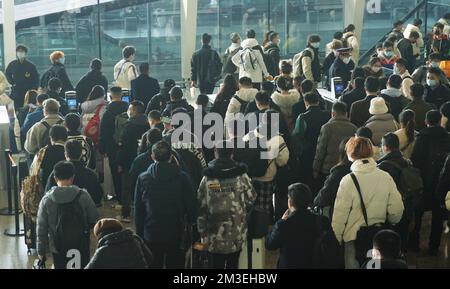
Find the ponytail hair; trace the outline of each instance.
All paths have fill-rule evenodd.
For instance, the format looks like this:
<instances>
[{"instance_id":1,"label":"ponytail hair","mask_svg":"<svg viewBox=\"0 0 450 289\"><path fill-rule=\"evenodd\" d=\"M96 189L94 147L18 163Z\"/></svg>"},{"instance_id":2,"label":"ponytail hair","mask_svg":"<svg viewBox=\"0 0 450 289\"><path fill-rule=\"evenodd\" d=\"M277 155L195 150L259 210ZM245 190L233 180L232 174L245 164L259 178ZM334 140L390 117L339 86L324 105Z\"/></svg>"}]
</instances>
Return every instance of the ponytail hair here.
<instances>
[{"instance_id":1,"label":"ponytail hair","mask_svg":"<svg viewBox=\"0 0 450 289\"><path fill-rule=\"evenodd\" d=\"M415 117L415 112L411 110L405 110L400 114L399 119L403 127L405 127L408 143L410 143L414 142L415 138L415 124L416 126Z\"/></svg>"}]
</instances>

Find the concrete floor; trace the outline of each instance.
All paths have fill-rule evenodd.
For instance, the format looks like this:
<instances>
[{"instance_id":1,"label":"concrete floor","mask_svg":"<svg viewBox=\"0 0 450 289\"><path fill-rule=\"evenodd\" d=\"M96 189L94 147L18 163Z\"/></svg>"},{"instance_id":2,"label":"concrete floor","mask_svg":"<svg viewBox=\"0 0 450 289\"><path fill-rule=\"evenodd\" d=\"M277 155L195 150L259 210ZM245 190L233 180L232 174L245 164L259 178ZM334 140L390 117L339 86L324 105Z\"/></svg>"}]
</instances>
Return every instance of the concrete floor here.
<instances>
[{"instance_id":1,"label":"concrete floor","mask_svg":"<svg viewBox=\"0 0 450 289\"><path fill-rule=\"evenodd\" d=\"M14 224L14 216L0 216L0 269L27 269L32 268L33 262L37 259L36 255L27 256L27 248L22 237L8 237L3 234L4 230L8 228L13 228ZM429 235L430 225L430 214L425 214L424 227L422 231L422 239L421 244L423 251L418 254L408 254L407 258L410 269L450 269L449 249L450 245L449 234L443 235L441 249L438 257L431 257L426 254L427 244L427 238ZM277 256L278 252L266 252L266 264L265 268L272 269L276 267ZM100 210L101 217L115 217L119 213L112 209L108 202ZM5 192L0 193L0 209L6 206ZM96 246L96 240L92 239L91 251L94 251ZM24 216L20 215L21 227ZM51 266L51 259L47 263L47 267ZM133 225L129 225L125 227L133 227Z\"/></svg>"}]
</instances>

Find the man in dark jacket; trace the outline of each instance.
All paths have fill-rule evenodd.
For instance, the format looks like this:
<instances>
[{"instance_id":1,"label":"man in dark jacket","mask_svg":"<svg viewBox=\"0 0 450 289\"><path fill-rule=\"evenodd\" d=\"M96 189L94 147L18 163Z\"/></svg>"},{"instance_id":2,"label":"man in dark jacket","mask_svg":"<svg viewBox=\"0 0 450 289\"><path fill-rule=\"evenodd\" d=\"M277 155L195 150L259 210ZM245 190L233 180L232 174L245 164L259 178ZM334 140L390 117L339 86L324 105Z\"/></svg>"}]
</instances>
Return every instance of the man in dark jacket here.
<instances>
[{"instance_id":1,"label":"man in dark jacket","mask_svg":"<svg viewBox=\"0 0 450 289\"><path fill-rule=\"evenodd\" d=\"M419 250L420 230L424 211L432 211L432 218L431 231L429 245L429 253L437 256L440 244L443 225L443 213L436 194L436 188L439 180L439 176L444 164L447 155L450 150L450 136L448 132L440 126L441 116L440 112L436 110L432 110L427 113L426 118L427 127L421 131L417 137L415 145L410 159L416 168L420 169L424 185L424 198L421 207L415 211L415 227L410 236L410 248L413 250Z\"/></svg>"},{"instance_id":2,"label":"man in dark jacket","mask_svg":"<svg viewBox=\"0 0 450 289\"><path fill-rule=\"evenodd\" d=\"M427 75L427 84L425 87L425 101L434 105L438 109L445 103L450 100L450 88L446 87L441 81L440 74L443 72L439 69L435 68L430 68Z\"/></svg>"},{"instance_id":3,"label":"man in dark jacket","mask_svg":"<svg viewBox=\"0 0 450 289\"><path fill-rule=\"evenodd\" d=\"M36 90L39 86L39 75L35 65L31 62L26 59L28 51L28 48L22 45L17 45L16 51L17 59L9 63L5 71L5 75L8 81L12 85L11 97L14 101L15 108L17 109L23 107L24 99L26 92L33 89Z\"/></svg>"},{"instance_id":4,"label":"man in dark jacket","mask_svg":"<svg viewBox=\"0 0 450 289\"><path fill-rule=\"evenodd\" d=\"M55 165L59 162L65 160L64 144L67 140L68 135L66 130L64 126L60 125L55 125L50 128L49 135L51 144L41 149L45 151L44 156L41 163L40 170L40 174L42 185L46 183L49 176L52 172Z\"/></svg>"},{"instance_id":5,"label":"man in dark jacket","mask_svg":"<svg viewBox=\"0 0 450 289\"><path fill-rule=\"evenodd\" d=\"M90 71L81 78L76 86L75 90L77 93L77 99L80 104L86 101L94 86L99 85L103 87L105 92L108 90L108 82L107 78L103 75L102 71L102 61L96 58L91 61L90 66Z\"/></svg>"},{"instance_id":6,"label":"man in dark jacket","mask_svg":"<svg viewBox=\"0 0 450 289\"><path fill-rule=\"evenodd\" d=\"M365 82L365 90L367 96L363 99L359 101L354 102L351 107L350 112L350 118L351 122L355 124L358 127L362 127L367 121L371 116L369 112L370 104L372 99L377 97L379 92L380 87L380 83L378 79L374 77L368 77Z\"/></svg>"},{"instance_id":7,"label":"man in dark jacket","mask_svg":"<svg viewBox=\"0 0 450 289\"><path fill-rule=\"evenodd\" d=\"M66 160L71 162L74 166L75 170L75 175L73 183L77 186L86 190L89 194L97 207L101 206L104 193L96 172L89 168L86 168L84 164L81 162L82 150L82 146L80 142L76 140L70 140L65 143L64 148L65 152ZM54 174L53 172L47 180L46 178L46 186L45 191L49 191L52 187L56 186L56 182L54 178Z\"/></svg>"},{"instance_id":8,"label":"man in dark jacket","mask_svg":"<svg viewBox=\"0 0 450 289\"><path fill-rule=\"evenodd\" d=\"M48 81L52 78L57 78L61 81L62 93L64 93L67 91L73 91L74 88L68 76L66 69L64 65L65 61L65 57L63 52L59 51L55 51L50 55L50 59L53 65L42 75L40 83L41 88L46 88L48 85Z\"/></svg>"},{"instance_id":9,"label":"man in dark jacket","mask_svg":"<svg viewBox=\"0 0 450 289\"><path fill-rule=\"evenodd\" d=\"M398 122L399 115L404 108L410 101L403 95L402 90L402 78L398 75L393 74L389 78L387 84L387 89L382 90L380 95L390 106L390 112L395 118Z\"/></svg>"},{"instance_id":10,"label":"man in dark jacket","mask_svg":"<svg viewBox=\"0 0 450 289\"><path fill-rule=\"evenodd\" d=\"M202 35L202 48L194 53L192 57L191 64L191 78L193 87L199 87L201 94L212 94L214 90L216 83L212 78L220 77L220 75L212 75L216 71L211 71L211 67L216 64L220 65L220 69L218 69L217 73L221 74L222 66L220 57L216 51L212 49L210 45L211 41L211 35L207 33Z\"/></svg>"},{"instance_id":11,"label":"man in dark jacket","mask_svg":"<svg viewBox=\"0 0 450 289\"><path fill-rule=\"evenodd\" d=\"M106 154L108 158L115 189L116 195L120 197L121 188L121 184L120 177L118 170L117 153L119 146L114 139L115 127L115 118L119 115L127 111L128 107L128 103L121 100L122 94L122 89L119 87L112 87L110 90L111 102L112 103L108 104L103 115L101 119L100 125L99 148L101 154Z\"/></svg>"},{"instance_id":12,"label":"man in dark jacket","mask_svg":"<svg viewBox=\"0 0 450 289\"><path fill-rule=\"evenodd\" d=\"M308 206L312 201L312 194L307 185L297 183L290 186L288 190L288 209L280 220L276 222L271 232L267 235L265 243L266 249L271 250L275 250L280 249L280 253L277 265L277 269L309 269L313 268L313 254L316 241L318 237L317 228L317 217L308 210Z\"/></svg>"},{"instance_id":13,"label":"man in dark jacket","mask_svg":"<svg viewBox=\"0 0 450 289\"><path fill-rule=\"evenodd\" d=\"M146 109L145 114L147 114L148 115L150 111L155 110L162 112L165 108L167 103L170 102L170 92L172 88L176 85L175 81L172 79L168 79L164 81L163 89L162 87L161 92L153 96L149 102Z\"/></svg>"},{"instance_id":14,"label":"man in dark jacket","mask_svg":"<svg viewBox=\"0 0 450 289\"><path fill-rule=\"evenodd\" d=\"M168 102L165 108L162 113L163 116L170 115L171 115L174 110L178 108L183 108L187 110L189 112L193 112L194 108L185 100L187 99L183 99L183 92L181 88L177 86L174 86L170 91L170 102Z\"/></svg>"},{"instance_id":15,"label":"man in dark jacket","mask_svg":"<svg viewBox=\"0 0 450 289\"><path fill-rule=\"evenodd\" d=\"M140 75L135 79L131 81L131 99L136 100L143 102L146 108L152 98L160 92L160 88L158 80L154 78L149 76L149 63L141 63L139 67Z\"/></svg>"},{"instance_id":16,"label":"man in dark jacket","mask_svg":"<svg viewBox=\"0 0 450 289\"><path fill-rule=\"evenodd\" d=\"M153 160L151 157L151 153L152 153L151 149L154 144L162 140L162 133L158 128L153 128L148 131L143 137L144 138L145 136L147 145L145 151L140 154L133 160L129 173L131 180L131 188L134 188L138 177L142 173L144 173L153 162Z\"/></svg>"},{"instance_id":17,"label":"man in dark jacket","mask_svg":"<svg viewBox=\"0 0 450 289\"><path fill-rule=\"evenodd\" d=\"M62 84L61 82L58 78L54 77L56 78L51 78L48 83L47 92L48 97L57 100L60 105L60 109L59 111L64 117L68 112L68 107L65 98L64 94L62 92Z\"/></svg>"},{"instance_id":18,"label":"man in dark jacket","mask_svg":"<svg viewBox=\"0 0 450 289\"><path fill-rule=\"evenodd\" d=\"M300 114L302 114L306 112L306 106L304 100L304 95L311 93L316 90L314 87L314 83L310 80L305 79L303 81L302 77L298 76L293 79L294 88L299 92L300 96L299 101L295 104L293 105L292 110L292 118L296 120ZM320 109L325 110L325 102L321 95L317 93L317 95L319 98L319 105ZM277 108L272 108L278 111L280 111L279 107Z\"/></svg>"},{"instance_id":19,"label":"man in dark jacket","mask_svg":"<svg viewBox=\"0 0 450 289\"><path fill-rule=\"evenodd\" d=\"M138 142L142 136L149 128L147 118L144 113L145 107L143 103L139 101L134 101L130 103L128 110L129 119L124 125L122 134L120 140L118 154L119 173L121 173L122 189L121 193L122 193L121 199L122 203L122 212L121 221L125 222L129 222L129 219L131 211L130 205L133 186L132 185L129 173L133 160L137 157Z\"/></svg>"},{"instance_id":20,"label":"man in dark jacket","mask_svg":"<svg viewBox=\"0 0 450 289\"><path fill-rule=\"evenodd\" d=\"M300 166L300 181L307 184L315 190L316 183L313 177L313 164L317 146L317 142L319 137L322 126L327 123L330 118L329 112L321 110L319 106L318 97L317 93L310 93L304 96L304 100L307 108L306 112L298 117L296 123L295 128L292 134L292 140L294 148L293 152Z\"/></svg>"},{"instance_id":21,"label":"man in dark jacket","mask_svg":"<svg viewBox=\"0 0 450 289\"><path fill-rule=\"evenodd\" d=\"M355 64L351 58L350 53L351 55L351 48L342 48L337 50L338 55L331 66L328 72L329 74L329 81L331 86L331 79L336 77L340 77L344 83L344 89L348 84L351 80L352 71L355 67Z\"/></svg>"},{"instance_id":22,"label":"man in dark jacket","mask_svg":"<svg viewBox=\"0 0 450 289\"><path fill-rule=\"evenodd\" d=\"M379 269L383 270L396 269L405 270L409 268L402 254L402 243L401 236L394 231L390 230L382 230L374 236L373 243L372 260L363 265L361 269Z\"/></svg>"},{"instance_id":23,"label":"man in dark jacket","mask_svg":"<svg viewBox=\"0 0 450 289\"><path fill-rule=\"evenodd\" d=\"M141 238L128 229L124 229L122 225L118 220L112 219L101 219L96 224L93 231L98 240L97 250L85 269L149 269L152 259L152 254Z\"/></svg>"},{"instance_id":24,"label":"man in dark jacket","mask_svg":"<svg viewBox=\"0 0 450 289\"><path fill-rule=\"evenodd\" d=\"M358 78L353 79L351 87L354 88L349 91L348 92L343 94L339 99L339 101L344 102L347 106L347 111L348 115L352 106L355 102L362 100L366 97L365 86L365 79L361 77L356 77Z\"/></svg>"},{"instance_id":25,"label":"man in dark jacket","mask_svg":"<svg viewBox=\"0 0 450 289\"><path fill-rule=\"evenodd\" d=\"M390 174L397 186L397 188L403 196L404 207L405 209L401 221L396 226L396 231L400 234L402 242L402 249L406 252L408 244L409 227L413 217L414 209L414 200L410 198L407 199L405 194L409 192L404 192L400 186L400 181L403 168L409 166L409 162L404 158L400 150L400 144L398 136L393 133L389 133L382 137L382 148L384 156L380 159L377 162L380 169Z\"/></svg>"},{"instance_id":26,"label":"man in dark jacket","mask_svg":"<svg viewBox=\"0 0 450 289\"><path fill-rule=\"evenodd\" d=\"M170 145L164 141L160 141L153 146L152 151L152 158L156 161L148 169L146 173L141 174L138 179L135 192L135 219L137 235L144 239L153 253L153 257L152 268L157 268L180 269L184 268L184 245L182 241L187 229L195 222L197 206L195 194L189 176L176 165L169 162L172 156Z\"/></svg>"},{"instance_id":27,"label":"man in dark jacket","mask_svg":"<svg viewBox=\"0 0 450 289\"><path fill-rule=\"evenodd\" d=\"M413 99L410 103L405 106L404 110L411 110L415 112L415 130L420 131L425 128L426 128L425 119L427 112L437 108L432 104L424 101L424 87L421 83L416 83L411 86L411 95Z\"/></svg>"},{"instance_id":28,"label":"man in dark jacket","mask_svg":"<svg viewBox=\"0 0 450 289\"><path fill-rule=\"evenodd\" d=\"M407 64L407 69L411 75L414 71L416 67L416 56L413 51L413 45L418 42L416 41L420 38L420 34L416 31L412 31L409 36L409 38L403 38L398 42L397 47L403 59L405 59Z\"/></svg>"},{"instance_id":29,"label":"man in dark jacket","mask_svg":"<svg viewBox=\"0 0 450 289\"><path fill-rule=\"evenodd\" d=\"M266 56L266 63L267 69L270 75L275 76L280 74L279 68L280 58L281 60L280 51L280 37L279 33L275 32L272 32L269 36L270 43L266 46L264 48L264 52Z\"/></svg>"}]
</instances>

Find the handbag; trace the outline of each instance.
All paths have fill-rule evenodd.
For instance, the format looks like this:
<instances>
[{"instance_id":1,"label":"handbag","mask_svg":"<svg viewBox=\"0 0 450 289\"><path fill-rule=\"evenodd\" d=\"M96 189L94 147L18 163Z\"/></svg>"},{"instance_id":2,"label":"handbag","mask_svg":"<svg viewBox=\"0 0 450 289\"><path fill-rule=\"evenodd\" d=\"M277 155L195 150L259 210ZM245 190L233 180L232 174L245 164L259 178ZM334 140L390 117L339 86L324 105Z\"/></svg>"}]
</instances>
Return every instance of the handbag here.
<instances>
[{"instance_id":1,"label":"handbag","mask_svg":"<svg viewBox=\"0 0 450 289\"><path fill-rule=\"evenodd\" d=\"M390 224L386 223L382 223L374 224L369 226L367 212L359 183L355 175L352 172L350 175L354 183L359 195L360 199L362 213L365 221L366 226L363 226L358 230L357 235L355 242L355 256L360 265L364 264L367 260L368 251L373 248L373 238L379 231L393 228Z\"/></svg>"}]
</instances>

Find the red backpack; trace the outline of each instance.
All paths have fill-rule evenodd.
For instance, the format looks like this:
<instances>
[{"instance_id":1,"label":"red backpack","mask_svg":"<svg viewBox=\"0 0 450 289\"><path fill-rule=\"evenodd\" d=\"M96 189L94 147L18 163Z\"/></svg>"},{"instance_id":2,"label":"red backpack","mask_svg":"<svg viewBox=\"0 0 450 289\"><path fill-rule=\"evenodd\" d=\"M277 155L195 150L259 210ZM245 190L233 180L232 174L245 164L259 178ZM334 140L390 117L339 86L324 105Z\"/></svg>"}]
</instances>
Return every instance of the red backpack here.
<instances>
[{"instance_id":1,"label":"red backpack","mask_svg":"<svg viewBox=\"0 0 450 289\"><path fill-rule=\"evenodd\" d=\"M98 145L100 128L100 112L104 105L99 105L97 108L95 113L93 117L89 121L84 129L84 135L92 139L92 141L95 147L99 146Z\"/></svg>"}]
</instances>

